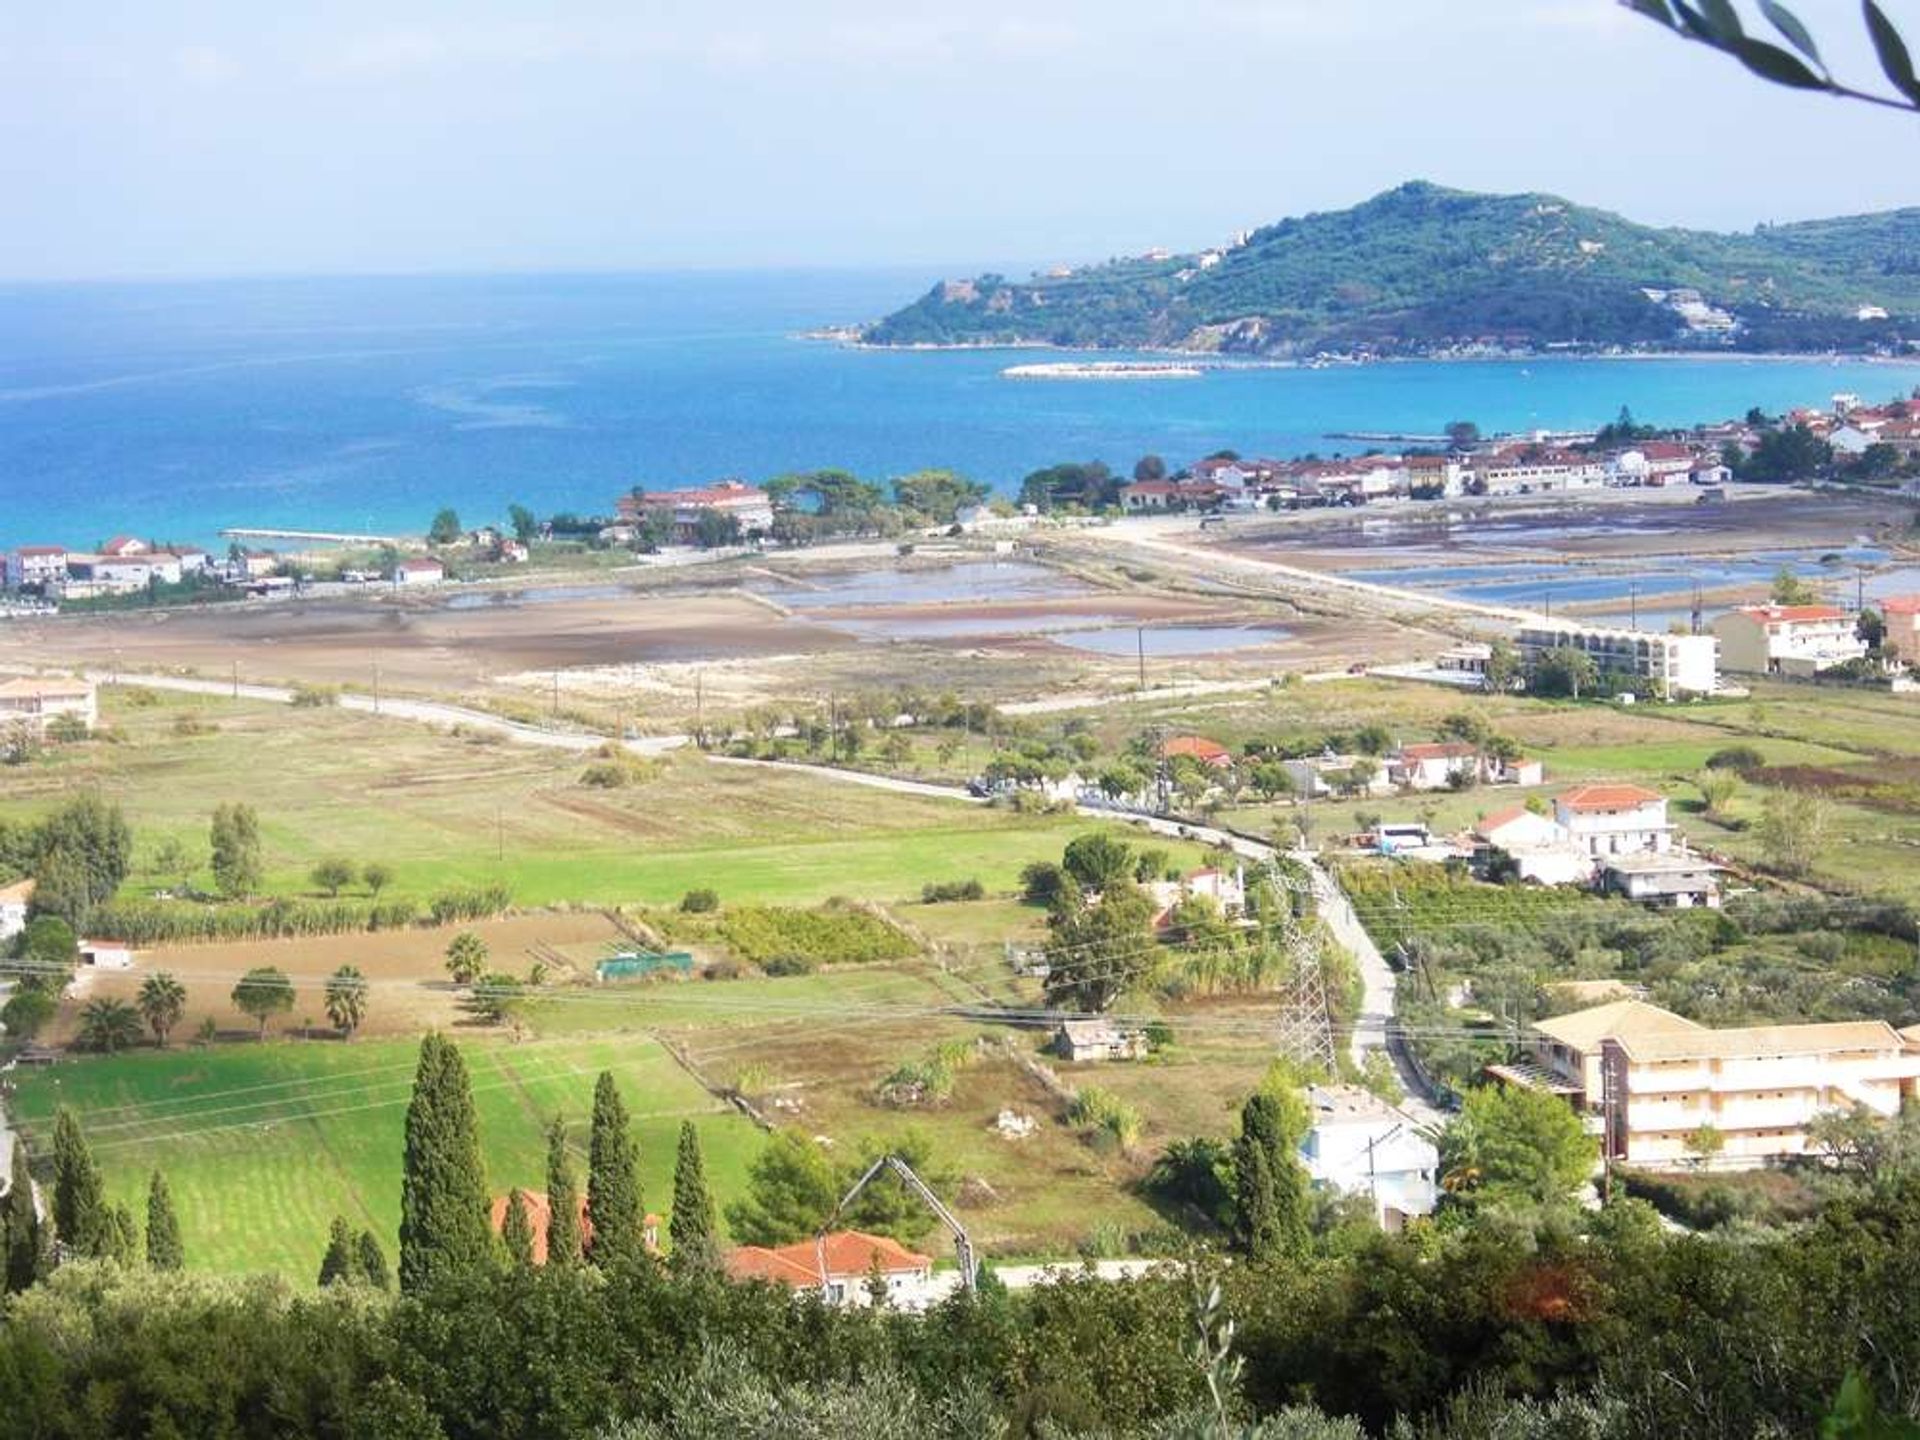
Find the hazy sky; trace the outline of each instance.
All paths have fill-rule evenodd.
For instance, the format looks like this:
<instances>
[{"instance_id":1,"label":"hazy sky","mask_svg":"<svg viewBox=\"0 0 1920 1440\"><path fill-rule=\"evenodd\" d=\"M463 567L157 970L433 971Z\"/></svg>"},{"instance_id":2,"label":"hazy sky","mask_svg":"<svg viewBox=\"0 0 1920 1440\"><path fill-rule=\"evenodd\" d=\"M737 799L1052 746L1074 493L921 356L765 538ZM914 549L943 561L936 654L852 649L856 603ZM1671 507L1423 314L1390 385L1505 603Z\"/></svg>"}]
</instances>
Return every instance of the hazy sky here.
<instances>
[{"instance_id":1,"label":"hazy sky","mask_svg":"<svg viewBox=\"0 0 1920 1440\"><path fill-rule=\"evenodd\" d=\"M1292 212L1343 206L1410 176L1474 189L1546 189L1654 222L1727 227L1920 203L1920 119L1778 90L1600 0L819 0L558 0L546 5L485 0L82 0L74 5L15 0L0 6L0 277L195 275L273 272L909 263L951 266L1010 257L1042 262L1203 243ZM1835 0L1796 0L1830 52L1863 80L1877 75L1857 41L1858 7ZM1920 39L1920 0L1887 0L1909 35Z\"/></svg>"}]
</instances>

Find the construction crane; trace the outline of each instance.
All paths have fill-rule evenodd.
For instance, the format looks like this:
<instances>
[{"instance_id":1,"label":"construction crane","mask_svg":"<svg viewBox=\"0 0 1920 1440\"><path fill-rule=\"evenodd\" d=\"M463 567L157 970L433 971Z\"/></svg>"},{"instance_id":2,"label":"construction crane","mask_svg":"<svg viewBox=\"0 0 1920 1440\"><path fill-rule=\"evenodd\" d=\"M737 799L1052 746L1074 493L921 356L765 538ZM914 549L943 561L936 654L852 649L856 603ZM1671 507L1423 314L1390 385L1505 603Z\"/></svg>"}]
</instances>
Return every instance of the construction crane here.
<instances>
[{"instance_id":1,"label":"construction crane","mask_svg":"<svg viewBox=\"0 0 1920 1440\"><path fill-rule=\"evenodd\" d=\"M976 1289L977 1265L971 1240L964 1226L905 1160L888 1152L874 1161L841 1199L816 1236L816 1250L822 1293L826 1292L829 1281L826 1253L826 1240L846 1210L871 1181L884 1170L891 1170L913 1191L953 1237L964 1289L971 1295Z\"/></svg>"}]
</instances>

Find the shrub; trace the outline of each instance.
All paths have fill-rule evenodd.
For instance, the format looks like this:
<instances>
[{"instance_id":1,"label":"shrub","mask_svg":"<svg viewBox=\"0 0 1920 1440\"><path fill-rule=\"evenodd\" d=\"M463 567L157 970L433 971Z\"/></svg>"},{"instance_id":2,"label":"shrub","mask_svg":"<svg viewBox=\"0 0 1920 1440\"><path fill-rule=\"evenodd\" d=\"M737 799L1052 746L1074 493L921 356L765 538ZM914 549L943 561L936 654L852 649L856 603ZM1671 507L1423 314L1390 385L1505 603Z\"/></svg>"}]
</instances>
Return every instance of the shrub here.
<instances>
[{"instance_id":1,"label":"shrub","mask_svg":"<svg viewBox=\"0 0 1920 1440\"><path fill-rule=\"evenodd\" d=\"M981 881L975 877L963 881L931 882L923 886L921 901L928 904L951 902L977 901L984 898L985 890Z\"/></svg>"},{"instance_id":2,"label":"shrub","mask_svg":"<svg viewBox=\"0 0 1920 1440\"><path fill-rule=\"evenodd\" d=\"M337 705L339 700L339 687L301 683L293 688L291 703L297 708L319 708Z\"/></svg>"},{"instance_id":3,"label":"shrub","mask_svg":"<svg viewBox=\"0 0 1920 1440\"><path fill-rule=\"evenodd\" d=\"M879 914L843 901L831 901L815 909L761 906L732 907L722 913L717 922L718 932L737 958L773 973L803 973L799 970L774 972L771 962L803 963L807 970L824 963L865 963L906 958L916 952L915 941Z\"/></svg>"},{"instance_id":4,"label":"shrub","mask_svg":"<svg viewBox=\"0 0 1920 1440\"><path fill-rule=\"evenodd\" d=\"M1765 764L1764 758L1756 748L1747 744L1737 744L1722 748L1709 755L1704 764L1708 770L1729 770L1745 775L1763 768Z\"/></svg>"},{"instance_id":5,"label":"shrub","mask_svg":"<svg viewBox=\"0 0 1920 1440\"><path fill-rule=\"evenodd\" d=\"M1137 1108L1108 1091L1090 1085L1080 1091L1068 1109L1068 1121L1082 1132L1091 1143L1113 1145L1124 1151L1130 1150L1137 1144L1142 1132L1142 1120Z\"/></svg>"},{"instance_id":6,"label":"shrub","mask_svg":"<svg viewBox=\"0 0 1920 1440\"><path fill-rule=\"evenodd\" d=\"M772 956L763 961L761 967L767 976L778 977L788 977L808 974L817 968L817 962L809 957L789 953Z\"/></svg>"},{"instance_id":7,"label":"shrub","mask_svg":"<svg viewBox=\"0 0 1920 1440\"><path fill-rule=\"evenodd\" d=\"M614 789L626 787L631 781L632 777L628 768L615 762L597 762L584 769L579 781L585 787Z\"/></svg>"},{"instance_id":8,"label":"shrub","mask_svg":"<svg viewBox=\"0 0 1920 1440\"><path fill-rule=\"evenodd\" d=\"M491 918L503 913L510 906L510 892L504 885L495 884L471 889L449 891L433 897L428 906L428 913L433 923L439 925Z\"/></svg>"},{"instance_id":9,"label":"shrub","mask_svg":"<svg viewBox=\"0 0 1920 1440\"><path fill-rule=\"evenodd\" d=\"M176 737L187 738L199 737L218 733L219 725L197 714L189 712L178 715L172 723L172 732Z\"/></svg>"},{"instance_id":10,"label":"shrub","mask_svg":"<svg viewBox=\"0 0 1920 1440\"><path fill-rule=\"evenodd\" d=\"M681 901L679 907L682 912L690 914L710 913L719 909L720 901L717 892L710 888L700 888L687 891Z\"/></svg>"}]
</instances>

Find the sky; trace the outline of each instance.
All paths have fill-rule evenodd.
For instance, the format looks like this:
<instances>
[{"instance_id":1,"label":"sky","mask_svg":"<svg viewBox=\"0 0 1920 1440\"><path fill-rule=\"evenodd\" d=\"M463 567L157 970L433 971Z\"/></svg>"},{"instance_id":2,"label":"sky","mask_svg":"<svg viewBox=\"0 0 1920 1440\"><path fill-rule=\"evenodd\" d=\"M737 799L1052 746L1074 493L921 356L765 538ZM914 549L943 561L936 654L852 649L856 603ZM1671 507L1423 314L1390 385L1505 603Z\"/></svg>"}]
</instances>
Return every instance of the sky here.
<instances>
[{"instance_id":1,"label":"sky","mask_svg":"<svg viewBox=\"0 0 1920 1440\"><path fill-rule=\"evenodd\" d=\"M542 4L481 0L92 0L68 4L0 4L0 278L25 279L576 269L717 268L1080 262L1162 245L1193 249L1292 213L1344 207L1410 177L1481 190L1545 190L1653 223L1725 228L1920 203L1920 118L1778 89L1602 0L728 0L555 0ZM1795 0L1840 73L1877 80L1852 4ZM1920 41L1920 0L1885 0L1909 35Z\"/></svg>"}]
</instances>

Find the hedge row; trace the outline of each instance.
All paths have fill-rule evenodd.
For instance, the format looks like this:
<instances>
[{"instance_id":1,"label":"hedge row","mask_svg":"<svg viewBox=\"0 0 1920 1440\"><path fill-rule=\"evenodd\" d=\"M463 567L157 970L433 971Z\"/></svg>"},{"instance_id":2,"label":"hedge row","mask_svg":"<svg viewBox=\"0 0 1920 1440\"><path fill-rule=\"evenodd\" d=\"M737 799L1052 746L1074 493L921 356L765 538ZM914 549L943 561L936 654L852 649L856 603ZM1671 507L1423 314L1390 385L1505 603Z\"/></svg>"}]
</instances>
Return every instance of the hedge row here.
<instances>
[{"instance_id":1,"label":"hedge row","mask_svg":"<svg viewBox=\"0 0 1920 1440\"><path fill-rule=\"evenodd\" d=\"M279 898L259 904L237 903L205 905L188 902L127 902L107 905L95 913L90 929L140 947L185 943L307 937L408 928L423 923L439 925L484 919L499 915L510 906L510 894L504 886L492 886L435 895L424 909L413 900L315 902Z\"/></svg>"}]
</instances>

